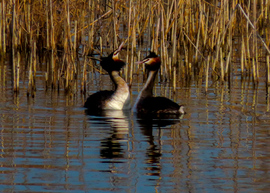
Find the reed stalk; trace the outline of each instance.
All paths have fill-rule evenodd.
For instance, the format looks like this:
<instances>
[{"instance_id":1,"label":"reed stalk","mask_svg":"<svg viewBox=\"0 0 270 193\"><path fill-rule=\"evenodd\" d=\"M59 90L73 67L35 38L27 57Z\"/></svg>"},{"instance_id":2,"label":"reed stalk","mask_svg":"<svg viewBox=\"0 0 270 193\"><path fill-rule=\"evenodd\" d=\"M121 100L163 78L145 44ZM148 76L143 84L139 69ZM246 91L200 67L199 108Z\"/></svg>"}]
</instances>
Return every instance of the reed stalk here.
<instances>
[{"instance_id":1,"label":"reed stalk","mask_svg":"<svg viewBox=\"0 0 270 193\"><path fill-rule=\"evenodd\" d=\"M49 63L51 67L50 73L51 75L52 81L51 79L52 83L51 86L53 87L51 88L56 88L56 83L57 79L56 81L57 74L56 76L55 61L54 52L53 49L50 53L50 63Z\"/></svg>"},{"instance_id":2,"label":"reed stalk","mask_svg":"<svg viewBox=\"0 0 270 193\"><path fill-rule=\"evenodd\" d=\"M49 11L48 0L45 1L46 7L45 5L46 11L46 33L47 31L46 36L46 48L49 49L50 49L50 39L49 24Z\"/></svg>"},{"instance_id":3,"label":"reed stalk","mask_svg":"<svg viewBox=\"0 0 270 193\"><path fill-rule=\"evenodd\" d=\"M54 36L55 36L54 22L53 7L53 2L54 1L50 0L50 27L51 31L50 32L50 36L51 46L52 50L55 50L56 48Z\"/></svg>"},{"instance_id":4,"label":"reed stalk","mask_svg":"<svg viewBox=\"0 0 270 193\"><path fill-rule=\"evenodd\" d=\"M28 83L27 96L30 96L31 92L32 83L33 79L32 70L32 66L30 62L29 71L29 78ZM31 62L31 59L30 60Z\"/></svg>"},{"instance_id":5,"label":"reed stalk","mask_svg":"<svg viewBox=\"0 0 270 193\"><path fill-rule=\"evenodd\" d=\"M36 90L36 73L37 67L36 69L37 61L37 57L36 52L37 54L36 47L37 49L36 42L37 41L34 41L33 46L33 53L34 51L33 56L34 59L33 64L33 87L32 87L35 92Z\"/></svg>"},{"instance_id":6,"label":"reed stalk","mask_svg":"<svg viewBox=\"0 0 270 193\"><path fill-rule=\"evenodd\" d=\"M244 47L245 49L244 44L244 39L242 34L242 36L241 51L241 74L243 77L244 71Z\"/></svg>"},{"instance_id":7,"label":"reed stalk","mask_svg":"<svg viewBox=\"0 0 270 193\"><path fill-rule=\"evenodd\" d=\"M81 84L81 91L84 95L86 92L86 81L87 73L86 68L87 64L87 60L86 56L84 56L83 69L83 73L82 71L83 74Z\"/></svg>"},{"instance_id":8,"label":"reed stalk","mask_svg":"<svg viewBox=\"0 0 270 193\"><path fill-rule=\"evenodd\" d=\"M136 49L136 36L135 21L136 23L135 19L136 15L135 17L135 7L133 7L133 23L134 21L133 26L134 26L132 30L132 38L133 42L132 40L131 52L130 69L129 67L130 71L129 78L129 82L131 85L133 78L133 69L134 59L136 58L134 58L136 54L135 55Z\"/></svg>"},{"instance_id":9,"label":"reed stalk","mask_svg":"<svg viewBox=\"0 0 270 193\"><path fill-rule=\"evenodd\" d=\"M176 90L176 81L177 77L176 70L177 72L176 65L174 65L173 68L173 90L175 94Z\"/></svg>"},{"instance_id":10,"label":"reed stalk","mask_svg":"<svg viewBox=\"0 0 270 193\"><path fill-rule=\"evenodd\" d=\"M87 59L83 56L100 57L95 55L108 53L116 47L121 41L125 41L127 51L126 57L125 77L129 83L133 83L133 73L143 72L137 67L133 63L148 50L154 51L160 55L163 64L160 71L160 79L173 81L173 88L177 85L175 71L182 76L183 80L189 80L192 76L192 72L196 75L205 75L207 65L201 65L208 60L212 69L210 73L220 75L222 80L225 81L230 69L238 68L237 64L240 63L241 73L244 77L246 69L256 82L260 78L259 70L262 65L261 59L270 54L269 45L269 26L267 22L269 11L269 0L239 1L210 1L200 0L194 1L188 0L156 1L152 0L148 1L135 0L129 1L98 1L68 0L63 3L51 0L47 0L43 2L30 0L20 2L13 0L2 0L0 4L0 49L1 55L10 51L13 76L13 88L16 93L20 70L16 68L22 69L18 63L20 59L18 52L30 54L33 59L32 67L28 64L28 85L34 86L35 76L35 67L42 69L43 64L35 59L44 55L44 51L51 52L47 60L47 68L44 76L47 84L52 83L54 88L58 82L58 88L62 86L67 90L75 90L79 81L82 91L86 89L87 72L91 73L95 71L99 72L103 69L94 68L95 65L87 65ZM241 42L238 47L242 51L237 61L238 53L234 48L233 38L238 37L241 32ZM184 56L184 63L178 60ZM222 61L225 56L226 62ZM32 50L34 45L36 50Z\"/></svg>"},{"instance_id":11,"label":"reed stalk","mask_svg":"<svg viewBox=\"0 0 270 193\"><path fill-rule=\"evenodd\" d=\"M77 50L77 28L78 22L79 21L75 20L75 25L74 29L75 33L74 31L75 36L74 34L74 41L73 48L74 58Z\"/></svg>"},{"instance_id":12,"label":"reed stalk","mask_svg":"<svg viewBox=\"0 0 270 193\"><path fill-rule=\"evenodd\" d=\"M3 13L2 8L2 6L0 6L0 56L2 55L3 51L2 39L3 33L4 33L2 27L3 29L3 17L2 19L3 15L1 13Z\"/></svg>"},{"instance_id":13,"label":"reed stalk","mask_svg":"<svg viewBox=\"0 0 270 193\"><path fill-rule=\"evenodd\" d=\"M199 22L198 32L197 35L196 48L200 47L199 46L200 35L201 27L201 22ZM198 61L198 49L196 49L195 56L195 63L199 62ZM202 13L200 13L200 20L202 20L201 17L202 17Z\"/></svg>"},{"instance_id":14,"label":"reed stalk","mask_svg":"<svg viewBox=\"0 0 270 193\"><path fill-rule=\"evenodd\" d=\"M1 23L0 23L2 31L1 35L2 37L2 42L1 40L0 44L2 44L2 53L5 54L6 52L6 33L5 35L6 27L6 17L5 0L2 0L1 7L1 14L2 12L1 16L2 15L1 19Z\"/></svg>"},{"instance_id":15,"label":"reed stalk","mask_svg":"<svg viewBox=\"0 0 270 193\"><path fill-rule=\"evenodd\" d=\"M34 53L32 49L31 50L30 57L29 68L28 83L27 96L30 96L32 88L33 76L33 69L32 71L33 66L32 68L33 62L33 53ZM30 31L30 43L32 46L32 39L33 33L34 32ZM29 26L30 28L30 23Z\"/></svg>"},{"instance_id":16,"label":"reed stalk","mask_svg":"<svg viewBox=\"0 0 270 193\"><path fill-rule=\"evenodd\" d=\"M205 92L207 92L208 88L208 83L209 79L208 81L209 77L209 68L210 64L209 66L210 58L211 57L208 57L206 63L207 61L206 66L206 79L205 88Z\"/></svg>"},{"instance_id":17,"label":"reed stalk","mask_svg":"<svg viewBox=\"0 0 270 193\"><path fill-rule=\"evenodd\" d=\"M17 84L16 67L16 55L15 57L17 45L16 42L16 32L15 27L16 29L15 22L16 24L15 18L16 20L16 15L15 0L13 0L12 5L13 9L12 16L12 27L11 31L12 39L12 56L13 72L13 88L14 92L18 92L19 88Z\"/></svg>"},{"instance_id":18,"label":"reed stalk","mask_svg":"<svg viewBox=\"0 0 270 193\"><path fill-rule=\"evenodd\" d=\"M267 80L267 84L269 87L270 83L270 65L269 54L266 58L267 70L267 76L266 74Z\"/></svg>"},{"instance_id":19,"label":"reed stalk","mask_svg":"<svg viewBox=\"0 0 270 193\"><path fill-rule=\"evenodd\" d=\"M231 51L229 51L226 62L225 71L225 75L228 76L229 74L229 66L231 59Z\"/></svg>"},{"instance_id":20,"label":"reed stalk","mask_svg":"<svg viewBox=\"0 0 270 193\"><path fill-rule=\"evenodd\" d=\"M94 22L91 26L91 29L89 30L88 37L88 43L89 49L91 50L91 54L94 49L94 39L93 41L94 33L95 24ZM89 5L89 10L94 9L95 5L95 1L89 1L88 7ZM96 12L92 11L90 16L89 19L88 23L90 23L94 20L95 14L95 13ZM100 37L100 49L102 55L102 37ZM89 53L89 50L88 51Z\"/></svg>"},{"instance_id":21,"label":"reed stalk","mask_svg":"<svg viewBox=\"0 0 270 193\"><path fill-rule=\"evenodd\" d=\"M224 75L225 75L224 71L223 58L222 48L220 48L220 62L221 76L221 81L224 82Z\"/></svg>"},{"instance_id":22,"label":"reed stalk","mask_svg":"<svg viewBox=\"0 0 270 193\"><path fill-rule=\"evenodd\" d=\"M258 71L256 71L255 58L252 58L252 62L253 76L254 82L257 82L258 81L256 72Z\"/></svg>"},{"instance_id":23,"label":"reed stalk","mask_svg":"<svg viewBox=\"0 0 270 193\"><path fill-rule=\"evenodd\" d=\"M21 55L19 51L17 54L17 58L16 73L16 91L14 92L19 92L19 87L20 73L20 65Z\"/></svg>"}]
</instances>

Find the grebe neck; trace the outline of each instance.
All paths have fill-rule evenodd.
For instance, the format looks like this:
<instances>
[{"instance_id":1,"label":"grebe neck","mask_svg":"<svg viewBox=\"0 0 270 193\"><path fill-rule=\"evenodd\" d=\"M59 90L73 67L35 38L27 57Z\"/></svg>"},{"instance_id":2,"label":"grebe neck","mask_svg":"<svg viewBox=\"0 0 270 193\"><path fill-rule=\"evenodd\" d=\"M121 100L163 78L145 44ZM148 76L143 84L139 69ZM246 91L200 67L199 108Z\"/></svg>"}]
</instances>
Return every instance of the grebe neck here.
<instances>
[{"instance_id":1,"label":"grebe neck","mask_svg":"<svg viewBox=\"0 0 270 193\"><path fill-rule=\"evenodd\" d=\"M113 82L115 86L115 90L122 89L123 91L123 89L128 91L129 90L128 86L123 78L120 76L118 71L111 71L113 72L109 73L110 77Z\"/></svg>"},{"instance_id":2,"label":"grebe neck","mask_svg":"<svg viewBox=\"0 0 270 193\"><path fill-rule=\"evenodd\" d=\"M115 109L119 110L126 109L130 109L130 95L129 88L127 84L124 79L120 76L118 71L113 71L109 73L112 80L115 86L115 90L111 98L107 101L107 105L106 109Z\"/></svg>"},{"instance_id":3,"label":"grebe neck","mask_svg":"<svg viewBox=\"0 0 270 193\"><path fill-rule=\"evenodd\" d=\"M147 80L141 92L142 93L142 97L146 97L154 95L153 94L153 89L155 81L155 77L156 77L158 71L149 71Z\"/></svg>"},{"instance_id":4,"label":"grebe neck","mask_svg":"<svg viewBox=\"0 0 270 193\"><path fill-rule=\"evenodd\" d=\"M133 111L136 111L137 109L137 107L140 101L147 97L149 97L153 96L153 89L155 81L155 78L158 72L158 70L154 71L149 71L147 80L143 88L139 94L135 102L133 107Z\"/></svg>"}]
</instances>

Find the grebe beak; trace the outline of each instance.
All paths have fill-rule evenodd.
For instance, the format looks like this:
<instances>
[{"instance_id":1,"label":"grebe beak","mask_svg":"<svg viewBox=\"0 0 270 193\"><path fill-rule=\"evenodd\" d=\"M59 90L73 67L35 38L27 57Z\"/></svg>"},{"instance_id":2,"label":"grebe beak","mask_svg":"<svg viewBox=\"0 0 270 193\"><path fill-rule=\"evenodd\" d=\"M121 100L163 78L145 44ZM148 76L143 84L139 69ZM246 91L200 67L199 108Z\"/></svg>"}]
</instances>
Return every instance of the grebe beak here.
<instances>
[{"instance_id":1,"label":"grebe beak","mask_svg":"<svg viewBox=\"0 0 270 193\"><path fill-rule=\"evenodd\" d=\"M114 61L115 59L119 59L118 54L119 56L119 53L123 47L124 43L125 42L122 42L118 49L114 51L113 57Z\"/></svg>"},{"instance_id":2,"label":"grebe beak","mask_svg":"<svg viewBox=\"0 0 270 193\"><path fill-rule=\"evenodd\" d=\"M123 47L124 43L125 42L122 42L118 49L116 51L120 52Z\"/></svg>"},{"instance_id":3,"label":"grebe beak","mask_svg":"<svg viewBox=\"0 0 270 193\"><path fill-rule=\"evenodd\" d=\"M135 64L142 64L147 62L151 59L147 58L145 59L144 60L135 62Z\"/></svg>"},{"instance_id":4,"label":"grebe beak","mask_svg":"<svg viewBox=\"0 0 270 193\"><path fill-rule=\"evenodd\" d=\"M135 64L143 64L145 62L143 61L139 61L135 62Z\"/></svg>"}]
</instances>

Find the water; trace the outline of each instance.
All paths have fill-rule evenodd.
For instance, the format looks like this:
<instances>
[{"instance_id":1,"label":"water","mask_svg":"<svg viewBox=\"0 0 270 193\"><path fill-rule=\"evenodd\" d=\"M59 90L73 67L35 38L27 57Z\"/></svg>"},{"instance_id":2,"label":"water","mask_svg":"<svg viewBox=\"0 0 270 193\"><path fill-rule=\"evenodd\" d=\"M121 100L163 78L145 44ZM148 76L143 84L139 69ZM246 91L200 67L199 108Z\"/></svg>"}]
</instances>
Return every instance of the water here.
<instances>
[{"instance_id":1,"label":"water","mask_svg":"<svg viewBox=\"0 0 270 193\"><path fill-rule=\"evenodd\" d=\"M269 102L268 96L262 81L255 90L250 81L242 82L236 78L230 86L226 84L222 86L217 84L212 87L205 93L203 84L193 83L189 86L178 88L174 96L169 85L156 83L155 94L169 97L177 102L185 104L187 113L182 119L151 120L138 117L131 112L113 111L108 111L99 116L88 115L82 107L85 99L79 94L75 95L67 95L62 91L46 91L40 82L35 97L26 97L26 86L22 86L18 96L13 95L10 82L1 87L0 112L0 134L1 138L0 169L0 192L140 192L267 192L270 188L270 136L269 127L270 123ZM132 89L133 102L142 86L142 82L133 84ZM97 81L92 90L89 90L89 94L96 91L100 82ZM102 89L107 89L112 86L103 80Z\"/></svg>"}]
</instances>

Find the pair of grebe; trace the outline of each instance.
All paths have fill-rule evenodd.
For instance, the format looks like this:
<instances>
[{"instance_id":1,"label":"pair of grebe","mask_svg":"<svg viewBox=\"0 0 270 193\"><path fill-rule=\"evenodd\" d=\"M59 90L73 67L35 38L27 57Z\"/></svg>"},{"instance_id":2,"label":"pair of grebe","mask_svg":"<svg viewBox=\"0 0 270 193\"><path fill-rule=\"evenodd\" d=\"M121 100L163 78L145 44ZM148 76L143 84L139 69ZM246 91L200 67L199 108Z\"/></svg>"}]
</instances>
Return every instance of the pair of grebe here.
<instances>
[{"instance_id":1,"label":"pair of grebe","mask_svg":"<svg viewBox=\"0 0 270 193\"><path fill-rule=\"evenodd\" d=\"M102 58L100 63L103 69L107 71L109 75L115 86L115 91L100 91L89 96L84 106L89 110L94 111L107 110L126 110L131 108L130 93L129 88L127 84L123 78L119 74L119 72L125 64L122 60L119 59L119 53L123 46L123 42L118 49L113 52L107 57ZM152 114L156 115L165 114L184 114L184 106L178 104L167 98L163 97L153 97L153 89L156 76L160 68L161 63L160 59L154 52L150 52L150 54L137 64L145 64L148 72L147 80L143 88L139 94L133 107L132 110L140 114Z\"/></svg>"}]
</instances>

